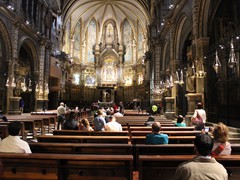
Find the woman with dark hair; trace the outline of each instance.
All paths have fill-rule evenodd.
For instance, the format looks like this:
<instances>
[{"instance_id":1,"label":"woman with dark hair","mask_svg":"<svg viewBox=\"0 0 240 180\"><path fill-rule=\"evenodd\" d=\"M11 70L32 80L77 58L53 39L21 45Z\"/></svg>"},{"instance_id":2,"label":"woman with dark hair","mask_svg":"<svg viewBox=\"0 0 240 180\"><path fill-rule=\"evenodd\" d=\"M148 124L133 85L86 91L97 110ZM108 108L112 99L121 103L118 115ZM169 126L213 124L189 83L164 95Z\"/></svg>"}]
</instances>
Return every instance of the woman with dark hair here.
<instances>
[{"instance_id":1,"label":"woman with dark hair","mask_svg":"<svg viewBox=\"0 0 240 180\"><path fill-rule=\"evenodd\" d=\"M205 128L204 127L206 122L206 111L204 110L201 102L200 101L197 105L197 109L195 109L194 113L191 119L192 123L192 125L195 125L195 129L197 130L201 130Z\"/></svg>"},{"instance_id":2,"label":"woman with dark hair","mask_svg":"<svg viewBox=\"0 0 240 180\"><path fill-rule=\"evenodd\" d=\"M175 126L180 127L186 127L186 123L184 121L184 117L181 115L180 114L177 118L177 123L176 121Z\"/></svg>"}]
</instances>

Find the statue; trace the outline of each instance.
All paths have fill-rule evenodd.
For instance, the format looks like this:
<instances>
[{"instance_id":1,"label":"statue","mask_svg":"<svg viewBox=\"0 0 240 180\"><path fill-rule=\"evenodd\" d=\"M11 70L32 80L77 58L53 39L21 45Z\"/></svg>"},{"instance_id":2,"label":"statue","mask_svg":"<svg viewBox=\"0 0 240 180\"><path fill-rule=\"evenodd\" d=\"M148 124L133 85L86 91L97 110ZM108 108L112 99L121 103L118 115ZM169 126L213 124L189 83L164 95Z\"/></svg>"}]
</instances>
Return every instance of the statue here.
<instances>
[{"instance_id":1,"label":"statue","mask_svg":"<svg viewBox=\"0 0 240 180\"><path fill-rule=\"evenodd\" d=\"M195 86L196 82L195 79L195 75L193 71L195 70L190 66L188 65L186 73L186 91L191 92L195 92Z\"/></svg>"}]
</instances>

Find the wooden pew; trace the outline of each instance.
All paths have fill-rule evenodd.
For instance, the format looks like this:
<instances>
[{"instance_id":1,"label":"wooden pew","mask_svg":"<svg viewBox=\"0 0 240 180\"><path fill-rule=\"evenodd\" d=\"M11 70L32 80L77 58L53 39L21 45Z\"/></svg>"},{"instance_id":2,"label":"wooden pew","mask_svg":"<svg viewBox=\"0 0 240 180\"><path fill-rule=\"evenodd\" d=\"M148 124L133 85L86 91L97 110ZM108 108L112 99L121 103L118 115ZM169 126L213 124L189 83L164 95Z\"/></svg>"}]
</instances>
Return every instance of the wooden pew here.
<instances>
[{"instance_id":1,"label":"wooden pew","mask_svg":"<svg viewBox=\"0 0 240 180\"><path fill-rule=\"evenodd\" d=\"M177 143L177 144L181 143L184 144L189 143L193 143L193 142L195 138L195 136L188 135L188 136L181 135L177 136L177 135L175 136L169 136L169 144L173 144ZM131 143L134 144L145 144L145 142L146 136L131 136ZM240 138L229 138L229 142L231 143L240 144Z\"/></svg>"},{"instance_id":2,"label":"wooden pew","mask_svg":"<svg viewBox=\"0 0 240 180\"><path fill-rule=\"evenodd\" d=\"M161 127L161 131L167 131L165 130L172 131L193 131L195 128L191 126L187 127L178 127L174 126L172 127ZM151 131L151 127L147 126L141 126L143 127L135 126L123 126L123 130L127 130L130 129L132 131Z\"/></svg>"},{"instance_id":3,"label":"wooden pew","mask_svg":"<svg viewBox=\"0 0 240 180\"><path fill-rule=\"evenodd\" d=\"M75 135L82 136L86 135L93 136L128 136L129 134L129 132L127 131L115 132L99 131L87 131L71 130L54 130L53 133L53 135Z\"/></svg>"},{"instance_id":4,"label":"wooden pew","mask_svg":"<svg viewBox=\"0 0 240 180\"><path fill-rule=\"evenodd\" d=\"M180 144L180 143L184 144L189 143L193 143L193 142L195 138L195 136L169 136L169 144ZM131 136L131 143L134 144L145 144L146 142L146 136Z\"/></svg>"},{"instance_id":5,"label":"wooden pew","mask_svg":"<svg viewBox=\"0 0 240 180\"><path fill-rule=\"evenodd\" d=\"M0 138L3 139L8 136L8 125L6 124L0 124Z\"/></svg>"},{"instance_id":6,"label":"wooden pew","mask_svg":"<svg viewBox=\"0 0 240 180\"><path fill-rule=\"evenodd\" d=\"M94 179L98 180L102 179L111 180L111 179L118 180L133 180L133 155L88 155L84 154L80 155L70 154L44 154L40 153L32 154L19 154L1 153L0 156L3 166L3 172L0 176L1 179L9 179L7 180L18 179L31 180L35 179L54 180L65 180L82 179L87 180Z\"/></svg>"},{"instance_id":7,"label":"wooden pew","mask_svg":"<svg viewBox=\"0 0 240 180\"><path fill-rule=\"evenodd\" d=\"M200 131L161 131L165 134L168 134L168 136L195 136L200 133L202 132ZM146 135L151 133L151 131L131 131L131 136L146 136Z\"/></svg>"},{"instance_id":8,"label":"wooden pew","mask_svg":"<svg viewBox=\"0 0 240 180\"><path fill-rule=\"evenodd\" d=\"M70 154L113 154L111 155L118 154L123 154L128 155L126 154L132 155L132 145L130 144L123 144L99 143L61 143L41 142L30 142L29 145L32 151L32 153L51 153Z\"/></svg>"},{"instance_id":9,"label":"wooden pew","mask_svg":"<svg viewBox=\"0 0 240 180\"><path fill-rule=\"evenodd\" d=\"M3 139L9 135L8 132L8 125L10 124L9 120L8 122L0 122L0 130L1 134L0 137ZM27 139L26 135L24 134L25 128L24 123L20 123L22 124L22 128L20 134L21 137L22 135L22 139L25 140Z\"/></svg>"},{"instance_id":10,"label":"wooden pew","mask_svg":"<svg viewBox=\"0 0 240 180\"><path fill-rule=\"evenodd\" d=\"M57 142L74 143L121 143L126 144L130 143L130 140L128 136L79 136L55 135L39 135L37 138L38 142Z\"/></svg>"},{"instance_id":11,"label":"wooden pew","mask_svg":"<svg viewBox=\"0 0 240 180\"><path fill-rule=\"evenodd\" d=\"M182 163L192 159L195 155L140 155L139 158L139 180L149 179L147 178L151 177L151 180L159 180L157 179L165 180L169 180L174 178L174 174L176 169L178 165ZM229 177L229 180L235 179L239 179L240 177L240 155L229 155L227 156L220 156L216 158L218 162L219 162L224 165L224 167L231 171L233 175Z\"/></svg>"}]
</instances>

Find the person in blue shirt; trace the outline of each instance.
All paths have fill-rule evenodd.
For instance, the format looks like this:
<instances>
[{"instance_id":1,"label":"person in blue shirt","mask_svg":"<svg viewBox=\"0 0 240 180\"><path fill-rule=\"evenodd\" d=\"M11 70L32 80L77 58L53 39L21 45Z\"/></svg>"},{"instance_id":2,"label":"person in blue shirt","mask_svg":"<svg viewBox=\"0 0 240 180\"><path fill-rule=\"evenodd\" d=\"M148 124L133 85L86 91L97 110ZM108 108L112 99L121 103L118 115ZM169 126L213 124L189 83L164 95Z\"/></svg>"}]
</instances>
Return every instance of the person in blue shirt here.
<instances>
[{"instance_id":1,"label":"person in blue shirt","mask_svg":"<svg viewBox=\"0 0 240 180\"><path fill-rule=\"evenodd\" d=\"M151 134L147 134L146 137L146 144L168 144L168 135L166 134L164 134L160 132L161 128L161 124L158 122L154 122L152 125L152 132Z\"/></svg>"},{"instance_id":2,"label":"person in blue shirt","mask_svg":"<svg viewBox=\"0 0 240 180\"><path fill-rule=\"evenodd\" d=\"M186 122L185 124L184 119L182 115L179 115L177 118L177 123L176 121L175 126L180 127L186 127Z\"/></svg>"}]
</instances>

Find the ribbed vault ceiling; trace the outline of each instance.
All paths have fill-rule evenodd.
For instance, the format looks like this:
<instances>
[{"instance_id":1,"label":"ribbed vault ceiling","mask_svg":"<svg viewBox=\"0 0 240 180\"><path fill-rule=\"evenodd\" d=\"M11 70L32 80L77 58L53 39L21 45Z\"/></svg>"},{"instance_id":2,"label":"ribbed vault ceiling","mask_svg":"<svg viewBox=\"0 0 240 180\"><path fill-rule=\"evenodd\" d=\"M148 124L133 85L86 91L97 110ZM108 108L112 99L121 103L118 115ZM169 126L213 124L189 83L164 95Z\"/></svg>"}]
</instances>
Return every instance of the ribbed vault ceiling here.
<instances>
[{"instance_id":1,"label":"ribbed vault ceiling","mask_svg":"<svg viewBox=\"0 0 240 180\"><path fill-rule=\"evenodd\" d=\"M146 3L141 0L67 0L63 6L62 12L63 18L63 25L65 25L66 21L71 18L72 24L75 24L80 18L85 25L94 17L99 23L100 27L106 20L111 19L115 20L118 26L120 27L122 21L126 18L129 20L132 25L136 25L137 20L146 28L149 23L149 15L146 8Z\"/></svg>"}]
</instances>

